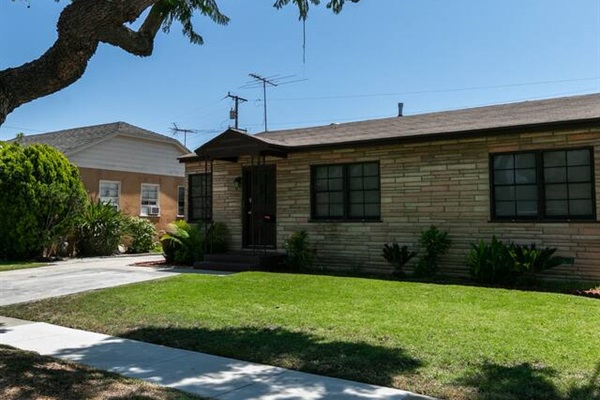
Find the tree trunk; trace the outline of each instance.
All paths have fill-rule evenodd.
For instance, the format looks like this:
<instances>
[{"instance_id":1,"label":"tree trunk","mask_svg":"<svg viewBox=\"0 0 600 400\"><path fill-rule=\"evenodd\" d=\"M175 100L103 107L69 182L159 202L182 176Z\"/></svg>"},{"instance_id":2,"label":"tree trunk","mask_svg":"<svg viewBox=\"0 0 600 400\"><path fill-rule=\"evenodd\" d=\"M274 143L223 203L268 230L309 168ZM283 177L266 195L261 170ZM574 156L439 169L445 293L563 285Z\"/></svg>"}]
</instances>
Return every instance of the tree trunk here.
<instances>
[{"instance_id":1,"label":"tree trunk","mask_svg":"<svg viewBox=\"0 0 600 400\"><path fill-rule=\"evenodd\" d=\"M139 31L135 32L124 25L136 20L144 10L158 3L162 0L73 0L62 12L57 24L58 38L51 48L38 59L15 68L10 68L0 71L0 126L4 123L7 115L21 105L56 92L77 81L85 72L88 62L95 52L100 42L112 44L136 55L143 56L151 55L155 36L162 23L162 17L156 6L152 9Z\"/></svg>"}]
</instances>

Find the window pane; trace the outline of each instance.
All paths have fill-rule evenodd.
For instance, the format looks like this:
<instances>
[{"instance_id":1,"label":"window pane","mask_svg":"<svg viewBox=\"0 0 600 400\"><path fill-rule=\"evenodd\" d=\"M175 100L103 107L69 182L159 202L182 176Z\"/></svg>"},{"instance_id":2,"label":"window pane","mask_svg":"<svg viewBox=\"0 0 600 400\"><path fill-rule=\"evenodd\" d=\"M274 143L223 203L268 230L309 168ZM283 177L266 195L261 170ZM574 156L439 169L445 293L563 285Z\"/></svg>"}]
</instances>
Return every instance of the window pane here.
<instances>
[{"instance_id":1,"label":"window pane","mask_svg":"<svg viewBox=\"0 0 600 400\"><path fill-rule=\"evenodd\" d=\"M378 189L379 187L379 178L377 177L367 177L365 178L364 179L364 189Z\"/></svg>"},{"instance_id":2,"label":"window pane","mask_svg":"<svg viewBox=\"0 0 600 400\"><path fill-rule=\"evenodd\" d=\"M332 204L330 208L330 216L333 217L341 217L344 215L343 212L343 204Z\"/></svg>"},{"instance_id":3,"label":"window pane","mask_svg":"<svg viewBox=\"0 0 600 400\"><path fill-rule=\"evenodd\" d=\"M329 195L329 201L332 203L343 203L343 192L330 192Z\"/></svg>"},{"instance_id":4,"label":"window pane","mask_svg":"<svg viewBox=\"0 0 600 400\"><path fill-rule=\"evenodd\" d=\"M516 199L519 200L533 200L537 201L537 186L531 185L526 185L524 186L517 186L516 189Z\"/></svg>"},{"instance_id":5,"label":"window pane","mask_svg":"<svg viewBox=\"0 0 600 400\"><path fill-rule=\"evenodd\" d=\"M351 178L350 179L350 190L362 190L363 188L363 178L361 177L355 178L357 177L353 177Z\"/></svg>"},{"instance_id":6,"label":"window pane","mask_svg":"<svg viewBox=\"0 0 600 400\"><path fill-rule=\"evenodd\" d=\"M568 167L568 178L569 182L587 182L591 180L590 167L588 166L580 166L576 167Z\"/></svg>"},{"instance_id":7,"label":"window pane","mask_svg":"<svg viewBox=\"0 0 600 400\"><path fill-rule=\"evenodd\" d=\"M379 204L366 204L365 207L365 217L369 217L373 218L381 216L380 215L380 209Z\"/></svg>"},{"instance_id":8,"label":"window pane","mask_svg":"<svg viewBox=\"0 0 600 400\"><path fill-rule=\"evenodd\" d=\"M350 207L350 216L355 218L358 217L363 217L364 215L364 205L362 204L352 204Z\"/></svg>"},{"instance_id":9,"label":"window pane","mask_svg":"<svg viewBox=\"0 0 600 400\"><path fill-rule=\"evenodd\" d=\"M537 216L537 201L517 201L517 215L520 216L528 216L533 217Z\"/></svg>"},{"instance_id":10,"label":"window pane","mask_svg":"<svg viewBox=\"0 0 600 400\"><path fill-rule=\"evenodd\" d=\"M536 183L536 170L534 169L518 169L520 170L515 170L516 182L517 184Z\"/></svg>"},{"instance_id":11,"label":"window pane","mask_svg":"<svg viewBox=\"0 0 600 400\"><path fill-rule=\"evenodd\" d=\"M315 176L317 179L320 178L327 178L327 175L328 171L327 167L315 167Z\"/></svg>"},{"instance_id":12,"label":"window pane","mask_svg":"<svg viewBox=\"0 0 600 400\"><path fill-rule=\"evenodd\" d=\"M364 193L361 191L353 191L351 192L350 193L350 202L353 203L364 203Z\"/></svg>"},{"instance_id":13,"label":"window pane","mask_svg":"<svg viewBox=\"0 0 600 400\"><path fill-rule=\"evenodd\" d=\"M495 190L495 199L498 201L507 201L514 200L515 198L515 187L513 186L506 186L502 187L496 187Z\"/></svg>"},{"instance_id":14,"label":"window pane","mask_svg":"<svg viewBox=\"0 0 600 400\"><path fill-rule=\"evenodd\" d=\"M366 203L375 203L379 204L380 198L380 194L378 190L373 190L369 191L365 191L364 194L364 198Z\"/></svg>"},{"instance_id":15,"label":"window pane","mask_svg":"<svg viewBox=\"0 0 600 400\"><path fill-rule=\"evenodd\" d=\"M590 165L591 163L590 154L590 150L586 149L581 150L572 150L567 152L567 162L569 166L582 165Z\"/></svg>"},{"instance_id":16,"label":"window pane","mask_svg":"<svg viewBox=\"0 0 600 400\"><path fill-rule=\"evenodd\" d=\"M593 208L591 200L569 200L569 207L570 215L575 216L584 216L593 214Z\"/></svg>"},{"instance_id":17,"label":"window pane","mask_svg":"<svg viewBox=\"0 0 600 400\"><path fill-rule=\"evenodd\" d=\"M496 202L496 216L501 217L505 217L514 216L516 215L515 204L514 202L510 202L498 201L500 202Z\"/></svg>"},{"instance_id":18,"label":"window pane","mask_svg":"<svg viewBox=\"0 0 600 400\"><path fill-rule=\"evenodd\" d=\"M328 187L328 180L326 179L319 179L315 180L315 190L318 191L327 191Z\"/></svg>"},{"instance_id":19,"label":"window pane","mask_svg":"<svg viewBox=\"0 0 600 400\"><path fill-rule=\"evenodd\" d=\"M565 151L549 151L549 152L543 152L544 167L549 167L566 166L566 156Z\"/></svg>"},{"instance_id":20,"label":"window pane","mask_svg":"<svg viewBox=\"0 0 600 400\"><path fill-rule=\"evenodd\" d=\"M559 183L566 182L566 169L563 167L560 167L556 168L545 168L544 170L544 174L545 182L546 182L550 183L555 182Z\"/></svg>"},{"instance_id":21,"label":"window pane","mask_svg":"<svg viewBox=\"0 0 600 400\"><path fill-rule=\"evenodd\" d=\"M546 202L546 215L555 217L559 216L568 216L568 202L560 200L552 200Z\"/></svg>"},{"instance_id":22,"label":"window pane","mask_svg":"<svg viewBox=\"0 0 600 400\"><path fill-rule=\"evenodd\" d=\"M323 205L317 205L316 210L315 208L316 214L316 216L321 217L325 217L329 216L329 208L327 204Z\"/></svg>"},{"instance_id":23,"label":"window pane","mask_svg":"<svg viewBox=\"0 0 600 400\"><path fill-rule=\"evenodd\" d=\"M341 178L343 175L342 169L343 170L342 166L332 166L330 167L329 168L329 178Z\"/></svg>"},{"instance_id":24,"label":"window pane","mask_svg":"<svg viewBox=\"0 0 600 400\"><path fill-rule=\"evenodd\" d=\"M494 171L494 183L497 184L501 185L508 184L514 184L514 171L512 170L501 170L499 171Z\"/></svg>"},{"instance_id":25,"label":"window pane","mask_svg":"<svg viewBox=\"0 0 600 400\"><path fill-rule=\"evenodd\" d=\"M379 176L379 167L377 163L370 163L368 164L364 164L363 171L364 176Z\"/></svg>"},{"instance_id":26,"label":"window pane","mask_svg":"<svg viewBox=\"0 0 600 400\"><path fill-rule=\"evenodd\" d=\"M514 167L514 157L511 153L510 155L495 155L493 158L493 166L494 170L503 169L513 169Z\"/></svg>"},{"instance_id":27,"label":"window pane","mask_svg":"<svg viewBox=\"0 0 600 400\"><path fill-rule=\"evenodd\" d=\"M552 184L550 185L546 185L545 189L545 193L546 199L551 200L562 200L567 199L567 184Z\"/></svg>"},{"instance_id":28,"label":"window pane","mask_svg":"<svg viewBox=\"0 0 600 400\"><path fill-rule=\"evenodd\" d=\"M316 193L315 199L318 205L319 204L325 204L329 203L329 193L325 192L321 192L323 193Z\"/></svg>"},{"instance_id":29,"label":"window pane","mask_svg":"<svg viewBox=\"0 0 600 400\"><path fill-rule=\"evenodd\" d=\"M352 164L354 165L350 165L348 169L349 175L351 177L362 177L363 175L363 165L361 164Z\"/></svg>"},{"instance_id":30,"label":"window pane","mask_svg":"<svg viewBox=\"0 0 600 400\"><path fill-rule=\"evenodd\" d=\"M515 155L515 167L518 168L535 168L536 165L535 156L533 153L525 153L523 154L519 154Z\"/></svg>"},{"instance_id":31,"label":"window pane","mask_svg":"<svg viewBox=\"0 0 600 400\"><path fill-rule=\"evenodd\" d=\"M569 184L569 199L592 199L592 190L591 184L587 183L579 183L575 184Z\"/></svg>"},{"instance_id":32,"label":"window pane","mask_svg":"<svg viewBox=\"0 0 600 400\"><path fill-rule=\"evenodd\" d=\"M342 190L343 188L343 179L339 178L335 178L337 179L330 179L329 181L329 185L328 189L331 191L338 190Z\"/></svg>"}]
</instances>

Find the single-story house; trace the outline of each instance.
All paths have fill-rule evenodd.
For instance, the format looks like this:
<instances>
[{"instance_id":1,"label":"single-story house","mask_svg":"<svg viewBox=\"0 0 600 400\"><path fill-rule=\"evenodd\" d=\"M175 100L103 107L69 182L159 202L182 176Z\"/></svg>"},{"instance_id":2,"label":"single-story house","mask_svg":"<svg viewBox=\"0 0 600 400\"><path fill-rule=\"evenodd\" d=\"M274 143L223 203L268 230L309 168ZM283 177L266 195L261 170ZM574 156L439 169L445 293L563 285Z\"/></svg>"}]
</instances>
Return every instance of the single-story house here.
<instances>
[{"instance_id":1,"label":"single-story house","mask_svg":"<svg viewBox=\"0 0 600 400\"><path fill-rule=\"evenodd\" d=\"M122 122L105 124L64 130L41 134L23 136L21 141L23 145L34 143L41 143L51 145L66 155L69 160L79 168L81 179L90 197L110 203L125 214L144 217L156 224L158 230L165 229L168 223L184 216L185 181L185 169L176 159L191 152L175 139Z\"/></svg>"},{"instance_id":2,"label":"single-story house","mask_svg":"<svg viewBox=\"0 0 600 400\"><path fill-rule=\"evenodd\" d=\"M383 271L389 267L382 256L383 244L395 242L415 246L420 232L432 225L448 233L453 245L442 260L442 273L467 275L465 260L471 244L494 235L503 240L558 248L557 254L574 258L574 264L562 266L547 273L554 277L600 280L600 195L600 94L585 95L491 106L264 133L252 135L233 129L227 130L180 160L184 163L189 190L187 218L191 221L219 221L229 226L233 249L255 248L281 250L284 242L295 231L306 230L315 249L318 264L330 268L360 268Z\"/></svg>"}]
</instances>

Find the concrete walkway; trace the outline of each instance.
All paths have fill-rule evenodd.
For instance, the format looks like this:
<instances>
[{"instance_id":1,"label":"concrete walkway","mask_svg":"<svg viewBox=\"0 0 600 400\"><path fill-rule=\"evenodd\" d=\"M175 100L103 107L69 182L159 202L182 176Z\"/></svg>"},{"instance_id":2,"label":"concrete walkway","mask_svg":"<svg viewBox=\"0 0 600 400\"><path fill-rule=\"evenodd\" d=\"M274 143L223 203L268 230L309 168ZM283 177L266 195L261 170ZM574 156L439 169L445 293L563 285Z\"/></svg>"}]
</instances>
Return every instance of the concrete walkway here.
<instances>
[{"instance_id":1,"label":"concrete walkway","mask_svg":"<svg viewBox=\"0 0 600 400\"><path fill-rule=\"evenodd\" d=\"M232 400L309 400L330 399L349 400L384 399L389 400L432 399L405 391L293 371L280 368L156 345L43 323L32 322L0 317L0 343L81 364L193 393L204 397Z\"/></svg>"},{"instance_id":2,"label":"concrete walkway","mask_svg":"<svg viewBox=\"0 0 600 400\"><path fill-rule=\"evenodd\" d=\"M145 255L141 256L124 256L77 259L55 262L46 267L0 272L0 306L71 294L85 291L162 278L176 275L178 270L131 266L136 262L165 260L162 255Z\"/></svg>"}]
</instances>

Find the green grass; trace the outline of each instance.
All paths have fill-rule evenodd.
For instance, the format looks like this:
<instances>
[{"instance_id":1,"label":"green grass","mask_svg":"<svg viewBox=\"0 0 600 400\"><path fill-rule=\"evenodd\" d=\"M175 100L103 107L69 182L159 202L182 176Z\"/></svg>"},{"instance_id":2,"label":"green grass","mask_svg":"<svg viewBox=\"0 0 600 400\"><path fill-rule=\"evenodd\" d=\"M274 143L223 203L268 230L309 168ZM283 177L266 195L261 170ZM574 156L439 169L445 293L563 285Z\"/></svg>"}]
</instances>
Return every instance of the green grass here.
<instances>
[{"instance_id":1,"label":"green grass","mask_svg":"<svg viewBox=\"0 0 600 400\"><path fill-rule=\"evenodd\" d=\"M47 263L37 262L16 262L4 261L0 261L0 272L13 270L24 269L43 267L48 265Z\"/></svg>"},{"instance_id":2,"label":"green grass","mask_svg":"<svg viewBox=\"0 0 600 400\"><path fill-rule=\"evenodd\" d=\"M0 315L47 322L176 347L394 387L449 399L600 399L600 301L568 295L461 286L387 281L368 279L252 272L223 277L199 275L183 275L163 280L126 286L21 305L0 308Z\"/></svg>"}]
</instances>

